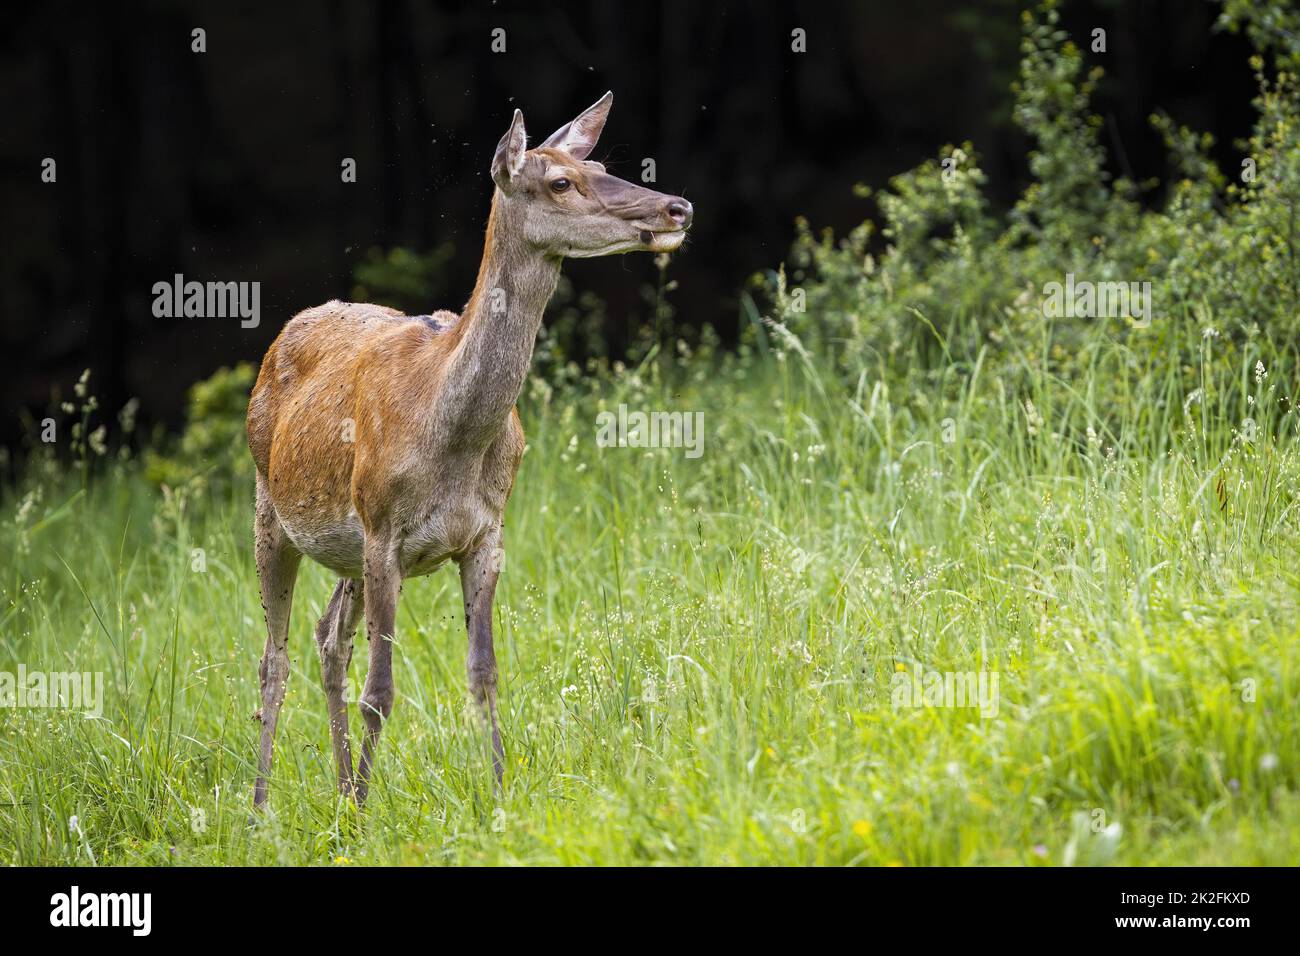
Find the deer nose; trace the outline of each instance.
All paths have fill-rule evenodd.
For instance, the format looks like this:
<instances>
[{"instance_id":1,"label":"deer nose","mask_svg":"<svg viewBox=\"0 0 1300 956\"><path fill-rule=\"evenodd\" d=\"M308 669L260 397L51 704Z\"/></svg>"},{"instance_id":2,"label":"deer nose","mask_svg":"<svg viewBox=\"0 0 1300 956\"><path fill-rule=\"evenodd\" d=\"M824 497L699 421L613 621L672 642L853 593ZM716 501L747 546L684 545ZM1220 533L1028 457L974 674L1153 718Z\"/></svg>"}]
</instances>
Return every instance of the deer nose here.
<instances>
[{"instance_id":1,"label":"deer nose","mask_svg":"<svg viewBox=\"0 0 1300 956\"><path fill-rule=\"evenodd\" d=\"M675 222L684 228L689 226L693 217L693 208L691 202L679 197L674 197L668 200L666 208L667 215Z\"/></svg>"}]
</instances>

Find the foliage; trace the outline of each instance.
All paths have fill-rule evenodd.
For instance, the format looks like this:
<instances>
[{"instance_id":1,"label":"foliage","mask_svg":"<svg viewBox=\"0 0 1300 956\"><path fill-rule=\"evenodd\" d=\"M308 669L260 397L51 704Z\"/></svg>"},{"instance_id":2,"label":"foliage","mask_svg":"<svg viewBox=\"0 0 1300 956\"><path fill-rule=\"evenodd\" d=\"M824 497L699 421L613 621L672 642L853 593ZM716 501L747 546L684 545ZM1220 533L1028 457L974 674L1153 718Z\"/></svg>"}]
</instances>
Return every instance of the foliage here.
<instances>
[{"instance_id":1,"label":"foliage","mask_svg":"<svg viewBox=\"0 0 1300 956\"><path fill-rule=\"evenodd\" d=\"M256 378L256 368L251 363L241 362L230 368L223 367L210 377L195 384L189 391L185 425L178 443L169 452L145 451L146 473L150 481L173 490L183 489L193 499L223 500L238 488L241 494L252 477L253 468L247 445L245 422L249 395Z\"/></svg>"},{"instance_id":2,"label":"foliage","mask_svg":"<svg viewBox=\"0 0 1300 956\"><path fill-rule=\"evenodd\" d=\"M422 254L403 247L394 247L386 251L375 248L367 250L366 255L354 268L353 301L374 302L414 314L426 312L444 290L446 270L454 255L454 242L445 242L428 253Z\"/></svg>"},{"instance_id":3,"label":"foliage","mask_svg":"<svg viewBox=\"0 0 1300 956\"><path fill-rule=\"evenodd\" d=\"M1295 205L1300 192L1300 96L1290 64L1300 41L1285 25L1295 16L1285 4L1229 4L1221 20L1226 27L1245 28L1262 49L1254 61L1259 87L1255 133L1246 145L1240 177L1226 177L1206 155L1210 141L1162 116L1153 117L1182 173L1162 209L1143 209L1136 200L1138 184L1107 181L1098 117L1089 113L1090 94L1100 74L1059 28L1055 3L1025 18L1020 79L1015 88L1015 120L1036 143L1028 158L1032 180L1004 223L991 215L979 192L984 177L969 143L894 179L879 200L887 245L879 261L867 251L875 228L869 221L838 242L828 234L815 237L802 221L788 274L770 275L759 282L776 305L779 320L800 337L830 347L845 375L852 377L864 366L919 388L932 388L949 362L969 370L983 351L994 368L1004 363L1026 339L1042 343L1047 366L1067 374L1086 374L1078 349L1094 321L1147 357L1191 370L1196 355L1168 351L1186 338L1171 333L1180 323L1196 323L1223 340L1222 361L1235 363L1245 342L1264 329L1281 342L1300 338L1300 264ZM1044 286L1071 275L1094 282L1150 283L1154 315L1148 329L1120 317L1044 322ZM919 364L903 367L896 359L904 352L920 355ZM1289 349L1282 358L1288 369L1296 367ZM1277 67L1271 74L1264 63L1271 54Z\"/></svg>"}]
</instances>

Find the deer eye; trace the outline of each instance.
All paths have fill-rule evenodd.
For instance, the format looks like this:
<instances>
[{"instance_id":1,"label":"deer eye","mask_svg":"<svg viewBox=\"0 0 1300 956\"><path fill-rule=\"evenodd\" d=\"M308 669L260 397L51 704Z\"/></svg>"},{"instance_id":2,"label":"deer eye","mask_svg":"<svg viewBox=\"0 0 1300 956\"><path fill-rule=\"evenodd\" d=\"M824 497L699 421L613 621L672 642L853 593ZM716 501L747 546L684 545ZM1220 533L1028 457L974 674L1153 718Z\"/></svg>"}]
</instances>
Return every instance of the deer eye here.
<instances>
[{"instance_id":1,"label":"deer eye","mask_svg":"<svg viewBox=\"0 0 1300 956\"><path fill-rule=\"evenodd\" d=\"M570 181L564 178L559 178L550 182L550 187L554 193L561 193L569 189L571 184Z\"/></svg>"}]
</instances>

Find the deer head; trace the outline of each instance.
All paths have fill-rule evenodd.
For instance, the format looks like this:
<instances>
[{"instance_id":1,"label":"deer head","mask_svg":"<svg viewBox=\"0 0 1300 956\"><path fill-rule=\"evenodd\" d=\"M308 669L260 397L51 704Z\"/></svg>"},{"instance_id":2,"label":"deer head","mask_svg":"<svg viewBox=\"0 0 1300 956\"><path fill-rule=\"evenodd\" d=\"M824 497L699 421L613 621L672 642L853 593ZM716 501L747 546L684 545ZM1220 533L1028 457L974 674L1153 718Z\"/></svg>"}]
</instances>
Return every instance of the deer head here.
<instances>
[{"instance_id":1,"label":"deer head","mask_svg":"<svg viewBox=\"0 0 1300 956\"><path fill-rule=\"evenodd\" d=\"M491 168L498 211L514 224L527 242L553 256L584 258L639 251L670 252L680 247L693 217L693 206L684 198L660 193L609 175L602 164L588 160L607 119L612 102L612 91L533 149L527 149L523 115L516 109L510 128L498 144Z\"/></svg>"}]
</instances>

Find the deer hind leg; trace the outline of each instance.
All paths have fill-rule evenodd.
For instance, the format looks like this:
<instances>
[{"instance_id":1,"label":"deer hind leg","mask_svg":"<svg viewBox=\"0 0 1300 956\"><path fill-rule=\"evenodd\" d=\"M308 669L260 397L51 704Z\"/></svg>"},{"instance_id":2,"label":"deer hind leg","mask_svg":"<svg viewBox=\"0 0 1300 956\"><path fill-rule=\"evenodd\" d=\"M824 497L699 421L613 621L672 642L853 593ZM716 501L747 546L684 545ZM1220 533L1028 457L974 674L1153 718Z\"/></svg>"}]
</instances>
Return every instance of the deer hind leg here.
<instances>
[{"instance_id":1,"label":"deer hind leg","mask_svg":"<svg viewBox=\"0 0 1300 956\"><path fill-rule=\"evenodd\" d=\"M345 693L353 647L353 640L364 605L362 585L358 580L343 578L338 582L324 614L318 623L315 632L321 663L322 685L326 699L332 746L337 769L340 794L347 796L353 792L353 772L347 703Z\"/></svg>"},{"instance_id":2,"label":"deer hind leg","mask_svg":"<svg viewBox=\"0 0 1300 956\"><path fill-rule=\"evenodd\" d=\"M267 629L267 640L259 671L262 705L258 714L262 724L254 799L254 807L263 806L267 795L267 782L272 764L275 733L289 672L287 638L292 597L301 556L286 536L277 517L263 478L258 474L254 532L256 562Z\"/></svg>"},{"instance_id":3,"label":"deer hind leg","mask_svg":"<svg viewBox=\"0 0 1300 956\"><path fill-rule=\"evenodd\" d=\"M494 775L498 787L502 781L504 756L497 716L497 668L493 643L492 618L495 591L504 553L501 547L501 530L499 524L475 551L461 561L461 580L469 644L467 660L468 683L471 700L479 707L485 726L490 732Z\"/></svg>"},{"instance_id":4,"label":"deer hind leg","mask_svg":"<svg viewBox=\"0 0 1300 956\"><path fill-rule=\"evenodd\" d=\"M400 591L401 576L395 551L387 542L374 540L367 534L364 559L364 596L366 631L369 647L369 666L359 705L365 729L355 788L357 803L363 804L367 796L375 751L383 724L391 714L394 696L391 659L398 596Z\"/></svg>"}]
</instances>

